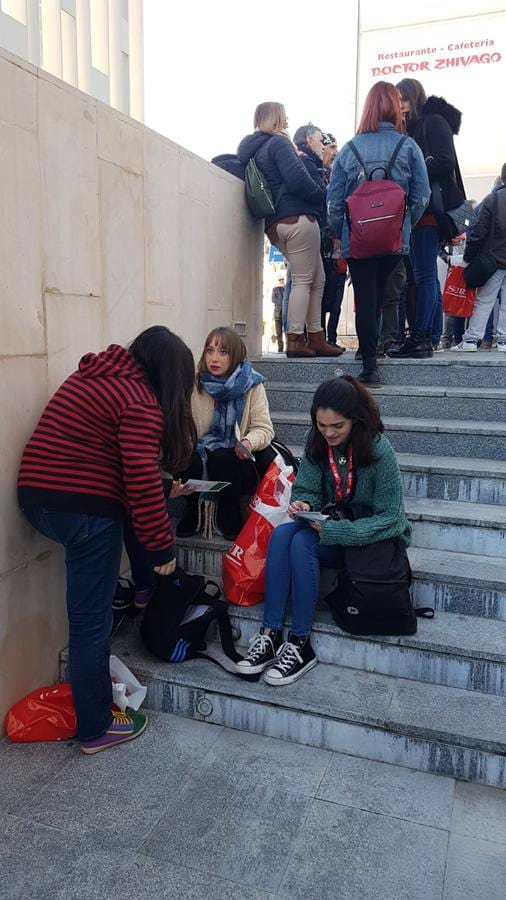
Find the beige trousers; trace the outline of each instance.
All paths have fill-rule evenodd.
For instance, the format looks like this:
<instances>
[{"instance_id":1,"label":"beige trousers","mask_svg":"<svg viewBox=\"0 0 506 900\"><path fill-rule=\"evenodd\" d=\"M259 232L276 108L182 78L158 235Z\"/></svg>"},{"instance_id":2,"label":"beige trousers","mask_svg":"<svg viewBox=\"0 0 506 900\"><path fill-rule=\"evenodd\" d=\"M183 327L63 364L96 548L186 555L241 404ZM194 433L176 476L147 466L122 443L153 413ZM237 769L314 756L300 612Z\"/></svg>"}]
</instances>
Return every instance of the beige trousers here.
<instances>
[{"instance_id":1,"label":"beige trousers","mask_svg":"<svg viewBox=\"0 0 506 900\"><path fill-rule=\"evenodd\" d=\"M308 332L314 333L322 330L321 319L321 306L325 280L325 274L320 252L320 231L317 221L311 222L305 215L301 215L296 223L277 223L276 228L276 238L275 245L290 263L292 283L288 309L288 333L302 334L306 325Z\"/></svg>"}]
</instances>

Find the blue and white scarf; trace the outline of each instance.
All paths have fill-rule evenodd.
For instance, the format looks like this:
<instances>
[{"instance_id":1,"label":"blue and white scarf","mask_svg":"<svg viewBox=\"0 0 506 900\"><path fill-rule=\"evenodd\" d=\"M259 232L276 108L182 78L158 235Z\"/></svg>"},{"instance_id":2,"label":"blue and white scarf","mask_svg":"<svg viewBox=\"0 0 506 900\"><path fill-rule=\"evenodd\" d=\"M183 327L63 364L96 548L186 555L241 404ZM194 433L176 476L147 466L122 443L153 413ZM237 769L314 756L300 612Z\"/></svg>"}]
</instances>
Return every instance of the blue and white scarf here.
<instances>
[{"instance_id":1,"label":"blue and white scarf","mask_svg":"<svg viewBox=\"0 0 506 900\"><path fill-rule=\"evenodd\" d=\"M253 369L250 361L246 359L226 378L217 377L207 372L202 372L200 376L200 382L205 391L214 399L215 407L209 431L198 440L197 451L202 460L204 468L203 478L207 478L207 452L224 447L233 447L236 442L236 423L240 426L244 411L246 393L257 385L265 381L264 377Z\"/></svg>"}]
</instances>

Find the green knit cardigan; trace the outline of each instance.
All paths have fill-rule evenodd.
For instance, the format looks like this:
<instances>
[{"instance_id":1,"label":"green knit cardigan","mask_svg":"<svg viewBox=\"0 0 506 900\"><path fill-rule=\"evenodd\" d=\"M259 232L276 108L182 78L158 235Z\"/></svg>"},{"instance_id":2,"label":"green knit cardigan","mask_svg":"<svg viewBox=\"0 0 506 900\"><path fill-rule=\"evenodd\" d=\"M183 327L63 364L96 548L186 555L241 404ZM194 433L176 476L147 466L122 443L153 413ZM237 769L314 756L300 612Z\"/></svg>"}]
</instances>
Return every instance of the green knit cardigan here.
<instances>
[{"instance_id":1,"label":"green knit cardigan","mask_svg":"<svg viewBox=\"0 0 506 900\"><path fill-rule=\"evenodd\" d=\"M405 514L401 479L395 452L385 435L378 435L374 447L375 461L369 466L356 467L356 487L350 507L366 507L370 514L356 520L328 520L323 524L320 534L320 543L328 545L363 546L386 539L400 538L405 546L409 546L412 530ZM303 457L292 492L292 499L308 502L313 510L320 510L326 503L335 503L335 481L327 461L315 463ZM346 466L339 466L338 459L341 454L339 448L334 448L334 455L344 484Z\"/></svg>"}]
</instances>

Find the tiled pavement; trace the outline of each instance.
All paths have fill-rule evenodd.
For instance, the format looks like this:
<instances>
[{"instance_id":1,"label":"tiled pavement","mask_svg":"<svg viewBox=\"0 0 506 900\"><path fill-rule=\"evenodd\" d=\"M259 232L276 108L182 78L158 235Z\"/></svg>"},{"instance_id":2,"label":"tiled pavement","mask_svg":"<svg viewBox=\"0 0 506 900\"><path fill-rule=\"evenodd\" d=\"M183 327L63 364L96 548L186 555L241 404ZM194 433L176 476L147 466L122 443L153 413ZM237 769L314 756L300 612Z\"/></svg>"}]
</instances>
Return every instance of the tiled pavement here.
<instances>
[{"instance_id":1,"label":"tiled pavement","mask_svg":"<svg viewBox=\"0 0 506 900\"><path fill-rule=\"evenodd\" d=\"M137 741L91 758L81 755L76 744L16 745L0 742L0 900L190 900L254 900L268 896L346 900L502 900L506 897L506 792L223 728L165 714L151 713L148 731Z\"/></svg>"}]
</instances>

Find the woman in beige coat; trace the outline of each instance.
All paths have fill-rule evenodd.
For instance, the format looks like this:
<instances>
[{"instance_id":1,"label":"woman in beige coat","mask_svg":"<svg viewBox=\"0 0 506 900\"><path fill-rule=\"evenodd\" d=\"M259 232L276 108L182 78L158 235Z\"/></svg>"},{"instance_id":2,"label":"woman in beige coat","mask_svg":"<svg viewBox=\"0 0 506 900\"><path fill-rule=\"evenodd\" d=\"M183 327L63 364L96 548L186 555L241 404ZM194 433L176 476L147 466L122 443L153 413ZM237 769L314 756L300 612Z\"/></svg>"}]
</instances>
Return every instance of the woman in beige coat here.
<instances>
[{"instance_id":1,"label":"woman in beige coat","mask_svg":"<svg viewBox=\"0 0 506 900\"><path fill-rule=\"evenodd\" d=\"M192 413L197 427L198 441L195 455L189 468L182 477L231 482L217 496L217 527L226 539L233 540L242 526L240 497L252 492L267 469L275 454L270 446L274 433L262 376L254 370L248 358L245 345L235 330L228 327L220 327L212 330L208 336L197 369L196 385L192 398ZM187 537L196 533L199 527L198 494L185 497L185 511L177 530L178 537Z\"/></svg>"}]
</instances>

